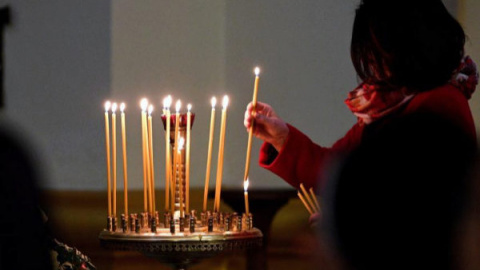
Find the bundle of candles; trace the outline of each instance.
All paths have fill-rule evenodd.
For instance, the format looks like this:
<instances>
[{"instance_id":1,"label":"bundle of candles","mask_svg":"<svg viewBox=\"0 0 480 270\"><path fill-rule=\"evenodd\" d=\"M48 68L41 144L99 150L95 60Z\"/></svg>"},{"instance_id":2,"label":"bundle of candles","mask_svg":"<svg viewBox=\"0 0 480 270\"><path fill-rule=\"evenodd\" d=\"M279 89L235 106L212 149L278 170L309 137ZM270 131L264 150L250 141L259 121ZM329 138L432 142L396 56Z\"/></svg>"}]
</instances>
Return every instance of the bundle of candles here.
<instances>
[{"instance_id":1,"label":"bundle of candles","mask_svg":"<svg viewBox=\"0 0 480 270\"><path fill-rule=\"evenodd\" d=\"M125 112L125 103L118 104L107 101L105 105L105 128L106 144L108 208L107 230L111 232L136 233L152 233L156 234L167 233L174 234L177 230L183 233L186 226L190 232L237 231L245 231L253 228L252 216L249 210L248 195L248 181L252 134L252 128L249 134L244 182L245 213L241 214L220 212L220 202L223 172L223 166L227 113L227 109L229 101L228 96L223 96L218 153L214 203L212 212L207 210L207 203L214 132L216 97L211 98L212 106L210 124L203 204L203 209L198 220L196 211L190 208L190 155L191 131L195 116L191 111L193 105L187 104L187 113L181 113L181 101L177 100L175 107L175 113L171 113L172 97L168 95L163 101L163 113L161 118L165 132L165 200L164 221L162 226L156 206L155 189L155 174L152 126L152 114L154 107L145 98L140 101L141 113L142 153L143 161L143 204L144 208L142 213L129 213L128 200L127 144L126 139ZM121 215L121 230L117 229L117 158L116 115L118 107L120 108L124 187L124 211ZM259 69L255 68L255 77L253 103L255 107L258 89Z\"/></svg>"},{"instance_id":2,"label":"bundle of candles","mask_svg":"<svg viewBox=\"0 0 480 270\"><path fill-rule=\"evenodd\" d=\"M309 213L312 215L320 212L320 206L317 198L313 190L313 188L310 188L308 193L307 191L302 183L301 185L300 183L300 189L297 193L297 194L299 198L302 202Z\"/></svg>"}]
</instances>

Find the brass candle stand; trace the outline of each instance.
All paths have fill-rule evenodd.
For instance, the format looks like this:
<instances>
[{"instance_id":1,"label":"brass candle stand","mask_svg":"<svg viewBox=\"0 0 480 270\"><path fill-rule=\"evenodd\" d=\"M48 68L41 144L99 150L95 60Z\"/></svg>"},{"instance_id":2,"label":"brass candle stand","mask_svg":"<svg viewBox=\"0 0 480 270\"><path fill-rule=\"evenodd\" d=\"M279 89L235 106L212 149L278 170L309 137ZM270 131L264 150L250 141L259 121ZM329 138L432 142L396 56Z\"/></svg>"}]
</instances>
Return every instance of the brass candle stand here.
<instances>
[{"instance_id":1,"label":"brass candle stand","mask_svg":"<svg viewBox=\"0 0 480 270\"><path fill-rule=\"evenodd\" d=\"M175 115L171 115L171 128L169 136L169 141L172 149L171 153L177 155L177 163L169 166L172 170L172 181L168 183L173 187L172 195L174 199L168 201L170 205L165 211L161 217L153 206L145 212L139 214L135 213L126 216L122 214L120 221L114 216L107 217L107 227L98 234L101 246L110 250L137 251L148 257L154 258L161 262L171 265L173 269L186 269L190 265L202 259L228 252L246 250L254 250L262 246L263 234L259 229L253 227L253 218L251 214L223 213L206 211L199 214L194 210L189 210L187 196L188 185L185 178L186 174L185 161L185 149L174 143L180 137L185 138L186 128L186 115L182 114L179 119L177 134L175 134ZM192 114L191 123L193 124L194 114ZM166 117L162 116L164 126Z\"/></svg>"}]
</instances>

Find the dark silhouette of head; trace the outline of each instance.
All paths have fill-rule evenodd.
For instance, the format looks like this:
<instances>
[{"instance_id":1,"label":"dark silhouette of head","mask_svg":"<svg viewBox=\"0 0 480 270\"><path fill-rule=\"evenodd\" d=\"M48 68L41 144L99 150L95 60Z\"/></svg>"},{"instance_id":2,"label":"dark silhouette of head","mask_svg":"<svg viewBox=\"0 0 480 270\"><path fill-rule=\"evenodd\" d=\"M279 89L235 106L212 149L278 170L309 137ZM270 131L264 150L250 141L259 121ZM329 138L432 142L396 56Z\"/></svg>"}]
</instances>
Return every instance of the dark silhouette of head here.
<instances>
[{"instance_id":1,"label":"dark silhouette of head","mask_svg":"<svg viewBox=\"0 0 480 270\"><path fill-rule=\"evenodd\" d=\"M446 83L452 75L452 73L459 65L464 53L465 34L461 26L448 12L441 0L424 0L420 1L408 0L362 0L356 12L353 28L351 43L351 58L359 78L365 82L389 85L395 87L407 87L413 91L424 91Z\"/></svg>"}]
</instances>

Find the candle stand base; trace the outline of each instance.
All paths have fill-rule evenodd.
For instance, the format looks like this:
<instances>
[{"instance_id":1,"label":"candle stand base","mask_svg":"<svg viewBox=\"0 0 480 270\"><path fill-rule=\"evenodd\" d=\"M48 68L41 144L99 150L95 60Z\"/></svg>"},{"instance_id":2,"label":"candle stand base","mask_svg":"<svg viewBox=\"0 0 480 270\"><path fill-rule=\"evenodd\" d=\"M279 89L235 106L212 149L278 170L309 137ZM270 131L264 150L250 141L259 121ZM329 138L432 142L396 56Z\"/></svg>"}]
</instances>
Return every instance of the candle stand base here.
<instances>
[{"instance_id":1,"label":"candle stand base","mask_svg":"<svg viewBox=\"0 0 480 270\"><path fill-rule=\"evenodd\" d=\"M217 231L209 232L204 228L200 227L194 233L184 232L171 233L169 228L158 228L156 233L115 232L104 230L100 233L99 238L102 247L112 250L135 251L139 252L146 256L154 258L163 263L171 265L173 269L187 269L188 266L203 259L229 252L247 250L253 250L261 248L262 244L263 236L262 232L256 228L252 228L244 231Z\"/></svg>"}]
</instances>

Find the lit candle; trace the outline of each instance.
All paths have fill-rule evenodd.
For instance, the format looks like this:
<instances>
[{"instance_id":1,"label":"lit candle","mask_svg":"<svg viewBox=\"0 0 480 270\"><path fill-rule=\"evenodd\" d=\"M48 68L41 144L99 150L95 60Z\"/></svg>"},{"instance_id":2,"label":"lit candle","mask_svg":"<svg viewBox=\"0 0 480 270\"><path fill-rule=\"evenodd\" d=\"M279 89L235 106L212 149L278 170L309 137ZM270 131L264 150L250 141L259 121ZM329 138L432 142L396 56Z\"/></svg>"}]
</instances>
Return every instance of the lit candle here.
<instances>
[{"instance_id":1,"label":"lit candle","mask_svg":"<svg viewBox=\"0 0 480 270\"><path fill-rule=\"evenodd\" d=\"M228 101L229 101L228 96L224 96L222 103L223 106L222 111L219 146L217 169L216 187L215 200L215 204L214 211L219 211L220 209L220 198L222 181L223 167L224 142L225 140L226 121Z\"/></svg>"},{"instance_id":2,"label":"lit candle","mask_svg":"<svg viewBox=\"0 0 480 270\"><path fill-rule=\"evenodd\" d=\"M127 158L126 139L126 135L125 116L125 112L124 114L125 107L125 103L121 103L120 107L121 115L121 123L122 137L123 159L123 163L124 185L124 213L125 217L128 217L128 183L127 162Z\"/></svg>"},{"instance_id":3,"label":"lit candle","mask_svg":"<svg viewBox=\"0 0 480 270\"><path fill-rule=\"evenodd\" d=\"M144 175L143 173L144 193L144 212L148 212L147 203L148 198L147 193L147 173L148 175L146 160L146 144L145 140L146 126L146 112L148 105L148 101L145 97L144 99L142 99L140 104L142 112L141 113L141 117L142 139L142 145L143 165L143 169Z\"/></svg>"},{"instance_id":4,"label":"lit candle","mask_svg":"<svg viewBox=\"0 0 480 270\"><path fill-rule=\"evenodd\" d=\"M216 99L214 96L211 100L212 107L211 114L210 126L209 137L208 147L207 162L204 192L203 211L205 212L207 208L207 202L209 183L210 173L211 161L211 157L213 145L214 128L215 118L215 111Z\"/></svg>"},{"instance_id":5,"label":"lit candle","mask_svg":"<svg viewBox=\"0 0 480 270\"><path fill-rule=\"evenodd\" d=\"M178 171L179 173L178 180L179 178L179 199L180 217L184 217L184 194L183 192L184 188L182 178L183 178L181 169L180 166ZM182 152L183 148L184 150L185 139L182 137L180 137L179 140L177 155L178 155L177 160L178 163L180 163L179 160L181 160Z\"/></svg>"},{"instance_id":6,"label":"lit candle","mask_svg":"<svg viewBox=\"0 0 480 270\"><path fill-rule=\"evenodd\" d=\"M244 180L244 191L245 207L245 211L247 212L245 212L248 218L249 212L249 208L248 191L249 182L248 178L245 182Z\"/></svg>"},{"instance_id":7,"label":"lit candle","mask_svg":"<svg viewBox=\"0 0 480 270\"><path fill-rule=\"evenodd\" d=\"M151 115L154 109L153 105L149 105L148 110L148 137L149 155L150 181L150 195L152 202L151 208L152 214L153 216L155 213L155 197L154 168L153 163L154 165L153 156L153 138L152 119L152 115Z\"/></svg>"},{"instance_id":8,"label":"lit candle","mask_svg":"<svg viewBox=\"0 0 480 270\"><path fill-rule=\"evenodd\" d=\"M111 199L111 174L110 153L110 144L109 123L109 117L108 113L110 109L111 105L110 101L106 101L104 106L105 110L105 128L106 144L106 148L107 170L107 189L108 195L107 193L108 205L108 216L111 216L112 212Z\"/></svg>"},{"instance_id":9,"label":"lit candle","mask_svg":"<svg viewBox=\"0 0 480 270\"><path fill-rule=\"evenodd\" d=\"M187 108L187 116L186 137L187 135L186 142L186 157L185 166L186 170L185 179L186 183L185 184L185 199L186 211L188 214L189 210L189 192L190 172L189 174L190 168L190 155L191 133L191 111L192 105L188 103Z\"/></svg>"},{"instance_id":10,"label":"lit candle","mask_svg":"<svg viewBox=\"0 0 480 270\"><path fill-rule=\"evenodd\" d=\"M165 190L165 211L169 211L169 204L170 200L169 197L171 177L171 163L170 140L170 108L172 100L171 96L169 95L168 97L164 99L163 103L165 112L164 113L166 118L165 147L166 158L165 159L166 163L166 167Z\"/></svg>"},{"instance_id":11,"label":"lit candle","mask_svg":"<svg viewBox=\"0 0 480 270\"><path fill-rule=\"evenodd\" d=\"M116 115L117 103L113 103L112 106L112 149L113 177L113 216L116 217Z\"/></svg>"},{"instance_id":12,"label":"lit candle","mask_svg":"<svg viewBox=\"0 0 480 270\"><path fill-rule=\"evenodd\" d=\"M175 139L174 146L175 150L173 151L178 151L179 147L178 142L179 144L179 129L180 115L181 101L177 100L175 108L176 109L175 122L175 136L174 141ZM177 173L180 169L178 166L178 155L174 155L174 161L173 176L173 180L172 184L173 184L174 193L176 196L177 181L178 177L177 179ZM172 213L174 213L174 207L175 199L173 196L172 201L173 202L172 209Z\"/></svg>"},{"instance_id":13,"label":"lit candle","mask_svg":"<svg viewBox=\"0 0 480 270\"><path fill-rule=\"evenodd\" d=\"M252 142L254 126L254 121L252 120L251 126L249 132L248 140L247 151L245 166L244 181L248 178L249 174L250 160L251 154ZM257 98L259 80L259 76L260 70L257 66L255 69L255 75L256 75L255 79L253 95L252 102L252 113L255 113Z\"/></svg>"}]
</instances>

